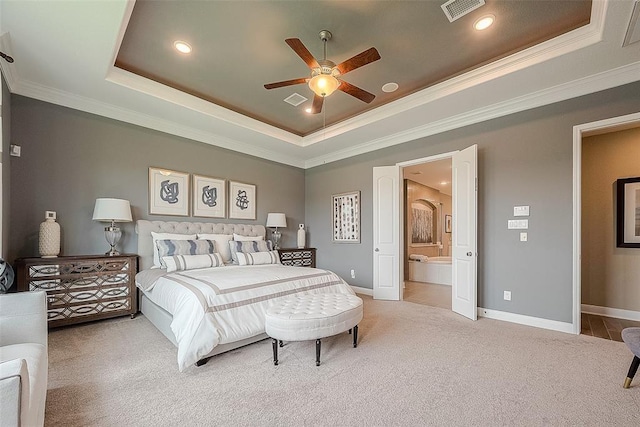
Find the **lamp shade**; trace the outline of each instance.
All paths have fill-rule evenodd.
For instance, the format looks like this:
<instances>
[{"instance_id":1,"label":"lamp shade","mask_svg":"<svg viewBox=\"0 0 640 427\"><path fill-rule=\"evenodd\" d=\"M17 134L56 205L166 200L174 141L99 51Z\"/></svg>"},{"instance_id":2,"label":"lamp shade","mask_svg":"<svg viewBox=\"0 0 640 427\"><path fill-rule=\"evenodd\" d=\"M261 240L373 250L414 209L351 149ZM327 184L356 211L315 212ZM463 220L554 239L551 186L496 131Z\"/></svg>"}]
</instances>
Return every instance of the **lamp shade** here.
<instances>
[{"instance_id":1,"label":"lamp shade","mask_svg":"<svg viewBox=\"0 0 640 427\"><path fill-rule=\"evenodd\" d=\"M268 227L286 227L286 217L284 213L268 213L266 225Z\"/></svg>"},{"instance_id":2,"label":"lamp shade","mask_svg":"<svg viewBox=\"0 0 640 427\"><path fill-rule=\"evenodd\" d=\"M108 222L114 221L115 222L132 222L130 203L128 200L109 198L97 198L96 200L93 215L93 220Z\"/></svg>"},{"instance_id":3,"label":"lamp shade","mask_svg":"<svg viewBox=\"0 0 640 427\"><path fill-rule=\"evenodd\" d=\"M339 86L341 82L337 78L332 75L328 74L318 74L311 78L308 84L312 91L319 96L325 97L331 95Z\"/></svg>"}]
</instances>

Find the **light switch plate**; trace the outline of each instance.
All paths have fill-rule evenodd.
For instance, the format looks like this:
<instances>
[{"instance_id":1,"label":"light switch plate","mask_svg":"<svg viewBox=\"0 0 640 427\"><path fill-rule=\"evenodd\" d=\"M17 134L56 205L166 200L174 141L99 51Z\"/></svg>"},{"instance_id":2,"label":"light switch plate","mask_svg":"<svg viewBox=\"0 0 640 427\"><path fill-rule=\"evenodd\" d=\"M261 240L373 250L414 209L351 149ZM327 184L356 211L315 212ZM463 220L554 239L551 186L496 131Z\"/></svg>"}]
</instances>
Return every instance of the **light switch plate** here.
<instances>
[{"instance_id":1,"label":"light switch plate","mask_svg":"<svg viewBox=\"0 0 640 427\"><path fill-rule=\"evenodd\" d=\"M513 215L517 217L518 216L529 216L529 214L530 206L526 205L528 206L514 206L514 210Z\"/></svg>"},{"instance_id":2,"label":"light switch plate","mask_svg":"<svg viewBox=\"0 0 640 427\"><path fill-rule=\"evenodd\" d=\"M526 220L508 220L508 229L528 229L528 220L524 219Z\"/></svg>"}]
</instances>

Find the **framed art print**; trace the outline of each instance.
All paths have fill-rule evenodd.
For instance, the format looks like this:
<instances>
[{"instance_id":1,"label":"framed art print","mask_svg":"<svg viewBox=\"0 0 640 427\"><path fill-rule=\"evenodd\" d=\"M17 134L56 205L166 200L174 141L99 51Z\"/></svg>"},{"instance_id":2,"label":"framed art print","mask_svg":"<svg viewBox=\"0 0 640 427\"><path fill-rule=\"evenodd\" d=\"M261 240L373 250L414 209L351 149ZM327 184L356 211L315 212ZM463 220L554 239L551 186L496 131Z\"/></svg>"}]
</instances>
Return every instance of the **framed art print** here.
<instances>
[{"instance_id":1,"label":"framed art print","mask_svg":"<svg viewBox=\"0 0 640 427\"><path fill-rule=\"evenodd\" d=\"M229 188L229 219L245 219L256 220L256 185L248 184L232 181L230 181Z\"/></svg>"},{"instance_id":2,"label":"framed art print","mask_svg":"<svg viewBox=\"0 0 640 427\"><path fill-rule=\"evenodd\" d=\"M149 167L149 213L159 215L189 216L189 174L170 170Z\"/></svg>"},{"instance_id":3,"label":"framed art print","mask_svg":"<svg viewBox=\"0 0 640 427\"><path fill-rule=\"evenodd\" d=\"M198 217L221 218L225 218L226 214L226 180L193 174L192 185L193 185L192 204L192 215Z\"/></svg>"},{"instance_id":4,"label":"framed art print","mask_svg":"<svg viewBox=\"0 0 640 427\"><path fill-rule=\"evenodd\" d=\"M360 191L355 191L332 196L333 235L332 240L337 243L360 243Z\"/></svg>"},{"instance_id":5,"label":"framed art print","mask_svg":"<svg viewBox=\"0 0 640 427\"><path fill-rule=\"evenodd\" d=\"M616 184L617 205L616 222L617 247L636 248L640 248L640 177L633 177L635 178L617 179Z\"/></svg>"}]
</instances>

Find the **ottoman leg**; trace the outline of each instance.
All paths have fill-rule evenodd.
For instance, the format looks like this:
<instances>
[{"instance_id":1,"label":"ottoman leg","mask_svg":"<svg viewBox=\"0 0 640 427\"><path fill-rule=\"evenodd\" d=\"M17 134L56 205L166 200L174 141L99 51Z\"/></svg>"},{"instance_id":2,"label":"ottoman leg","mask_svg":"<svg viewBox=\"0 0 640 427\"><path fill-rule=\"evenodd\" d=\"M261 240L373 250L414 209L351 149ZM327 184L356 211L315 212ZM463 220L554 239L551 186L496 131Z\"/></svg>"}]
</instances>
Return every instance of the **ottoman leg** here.
<instances>
[{"instance_id":1,"label":"ottoman leg","mask_svg":"<svg viewBox=\"0 0 640 427\"><path fill-rule=\"evenodd\" d=\"M640 359L638 356L634 356L634 358L632 362L626 379L625 380L623 388L629 388L634 377L640 365Z\"/></svg>"},{"instance_id":2,"label":"ottoman leg","mask_svg":"<svg viewBox=\"0 0 640 427\"><path fill-rule=\"evenodd\" d=\"M358 330L358 325L355 325L353 329L353 347L356 348L358 344L357 338Z\"/></svg>"},{"instance_id":3,"label":"ottoman leg","mask_svg":"<svg viewBox=\"0 0 640 427\"><path fill-rule=\"evenodd\" d=\"M273 357L274 363L277 367L278 363L278 340L274 339L272 339Z\"/></svg>"},{"instance_id":4,"label":"ottoman leg","mask_svg":"<svg viewBox=\"0 0 640 427\"><path fill-rule=\"evenodd\" d=\"M322 340L318 339L316 341L316 366L320 366L320 359L321 345L321 341Z\"/></svg>"}]
</instances>

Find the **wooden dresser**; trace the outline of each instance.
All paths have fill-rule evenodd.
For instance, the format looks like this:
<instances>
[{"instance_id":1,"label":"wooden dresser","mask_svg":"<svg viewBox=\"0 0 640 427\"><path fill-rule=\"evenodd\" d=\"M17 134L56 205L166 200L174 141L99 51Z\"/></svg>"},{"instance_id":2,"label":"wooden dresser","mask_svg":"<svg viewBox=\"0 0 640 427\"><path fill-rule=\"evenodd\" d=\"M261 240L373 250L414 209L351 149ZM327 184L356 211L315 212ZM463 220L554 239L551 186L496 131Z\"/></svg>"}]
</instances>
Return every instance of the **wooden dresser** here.
<instances>
[{"instance_id":1,"label":"wooden dresser","mask_svg":"<svg viewBox=\"0 0 640 427\"><path fill-rule=\"evenodd\" d=\"M309 267L316 268L316 248L280 248L278 250L282 265L293 266Z\"/></svg>"},{"instance_id":2,"label":"wooden dresser","mask_svg":"<svg viewBox=\"0 0 640 427\"><path fill-rule=\"evenodd\" d=\"M16 260L18 291L32 291L43 290L47 291L49 328L126 315L134 316L137 310L137 294L135 284L135 275L137 271L137 255L124 254L116 256L97 255L75 256L64 256L53 258L23 258Z\"/></svg>"}]
</instances>

